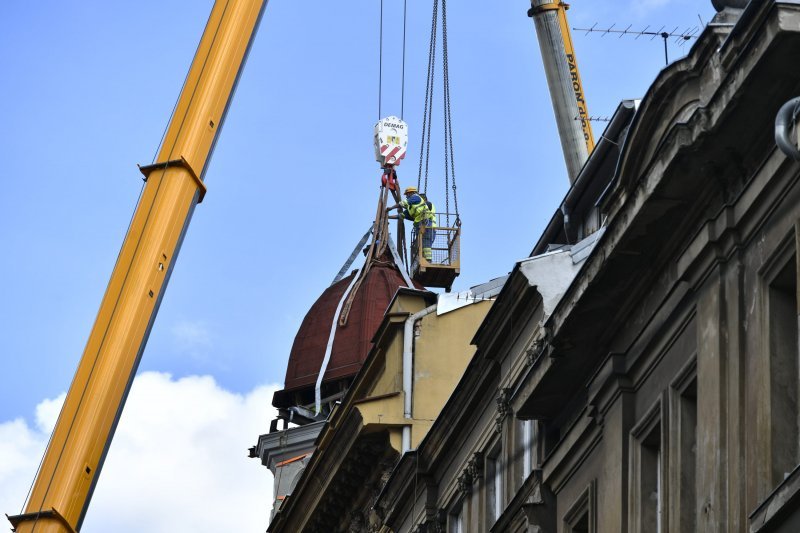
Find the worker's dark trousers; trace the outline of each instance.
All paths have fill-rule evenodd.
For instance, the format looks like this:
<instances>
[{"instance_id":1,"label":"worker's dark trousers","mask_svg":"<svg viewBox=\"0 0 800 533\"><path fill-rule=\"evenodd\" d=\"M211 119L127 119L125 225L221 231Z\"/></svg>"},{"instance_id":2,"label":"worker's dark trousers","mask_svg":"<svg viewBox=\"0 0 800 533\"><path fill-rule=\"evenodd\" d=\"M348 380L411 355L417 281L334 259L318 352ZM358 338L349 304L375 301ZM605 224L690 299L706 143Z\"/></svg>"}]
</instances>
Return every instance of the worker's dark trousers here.
<instances>
[{"instance_id":1,"label":"worker's dark trousers","mask_svg":"<svg viewBox=\"0 0 800 533\"><path fill-rule=\"evenodd\" d=\"M425 230L423 234L423 255L427 261L432 262L432 247L435 239L436 233L435 229L431 228L432 223L429 219L426 224Z\"/></svg>"}]
</instances>

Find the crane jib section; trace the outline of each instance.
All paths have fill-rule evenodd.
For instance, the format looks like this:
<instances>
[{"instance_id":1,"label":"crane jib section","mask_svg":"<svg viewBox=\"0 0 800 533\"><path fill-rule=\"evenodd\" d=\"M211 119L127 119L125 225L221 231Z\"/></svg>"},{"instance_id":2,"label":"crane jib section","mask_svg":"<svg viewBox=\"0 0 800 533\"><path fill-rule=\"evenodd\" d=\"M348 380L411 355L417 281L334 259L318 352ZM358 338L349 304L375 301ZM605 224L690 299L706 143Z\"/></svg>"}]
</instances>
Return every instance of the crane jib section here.
<instances>
[{"instance_id":1,"label":"crane jib section","mask_svg":"<svg viewBox=\"0 0 800 533\"><path fill-rule=\"evenodd\" d=\"M245 59L267 0L216 0L154 165L143 166L147 179L77 370L22 514L8 518L18 533L56 533L78 531L81 526L137 367L192 213L205 190L203 179L207 165Z\"/></svg>"},{"instance_id":2,"label":"crane jib section","mask_svg":"<svg viewBox=\"0 0 800 533\"><path fill-rule=\"evenodd\" d=\"M578 117L588 153L591 153L594 147L594 139L583 89L578 67L570 30L566 15L566 9L570 6L563 2L542 3L530 9L529 16L550 11L556 14L568 67L578 113Z\"/></svg>"}]
</instances>

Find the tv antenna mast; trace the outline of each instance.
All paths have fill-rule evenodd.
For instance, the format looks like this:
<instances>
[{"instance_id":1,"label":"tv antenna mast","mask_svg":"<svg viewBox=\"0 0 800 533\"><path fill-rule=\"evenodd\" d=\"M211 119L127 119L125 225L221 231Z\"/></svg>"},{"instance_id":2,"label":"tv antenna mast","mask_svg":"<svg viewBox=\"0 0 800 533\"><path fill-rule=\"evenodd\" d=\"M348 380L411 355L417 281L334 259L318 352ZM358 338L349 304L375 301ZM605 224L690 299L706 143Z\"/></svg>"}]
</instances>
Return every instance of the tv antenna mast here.
<instances>
[{"instance_id":1,"label":"tv antenna mast","mask_svg":"<svg viewBox=\"0 0 800 533\"><path fill-rule=\"evenodd\" d=\"M600 33L602 38L608 34L618 34L620 38L627 36L634 36L634 40L644 36L650 36L650 41L660 36L663 40L664 46L665 65L669 65L668 46L668 40L673 38L675 43L682 45L687 41L698 38L700 30L700 26L690 27L683 31L679 31L677 26L671 31L665 31L666 26L662 26L658 31L651 30L649 25L641 30L631 30L632 24L624 29L616 29L614 24L607 28L597 28L597 22L591 28L573 28L574 31L584 31L587 35L591 33Z\"/></svg>"}]
</instances>

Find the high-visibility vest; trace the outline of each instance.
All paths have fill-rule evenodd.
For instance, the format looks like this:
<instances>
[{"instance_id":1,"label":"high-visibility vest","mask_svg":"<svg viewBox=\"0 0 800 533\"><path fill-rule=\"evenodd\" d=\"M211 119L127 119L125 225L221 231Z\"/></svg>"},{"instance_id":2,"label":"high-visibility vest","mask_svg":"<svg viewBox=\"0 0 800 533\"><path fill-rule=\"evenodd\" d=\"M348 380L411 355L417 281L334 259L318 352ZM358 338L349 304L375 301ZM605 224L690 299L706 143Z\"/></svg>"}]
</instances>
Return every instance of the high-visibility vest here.
<instances>
[{"instance_id":1,"label":"high-visibility vest","mask_svg":"<svg viewBox=\"0 0 800 533\"><path fill-rule=\"evenodd\" d=\"M427 225L433 228L437 227L437 219L436 214L435 207L433 203L429 201L426 206L426 218L431 222Z\"/></svg>"},{"instance_id":2,"label":"high-visibility vest","mask_svg":"<svg viewBox=\"0 0 800 533\"><path fill-rule=\"evenodd\" d=\"M426 203L422 198L417 195L413 195L406 204L408 213L416 224L420 224L429 219L430 223L425 224L429 226L436 227L436 221L435 208L431 202ZM411 202L416 199L419 201L414 203Z\"/></svg>"}]
</instances>

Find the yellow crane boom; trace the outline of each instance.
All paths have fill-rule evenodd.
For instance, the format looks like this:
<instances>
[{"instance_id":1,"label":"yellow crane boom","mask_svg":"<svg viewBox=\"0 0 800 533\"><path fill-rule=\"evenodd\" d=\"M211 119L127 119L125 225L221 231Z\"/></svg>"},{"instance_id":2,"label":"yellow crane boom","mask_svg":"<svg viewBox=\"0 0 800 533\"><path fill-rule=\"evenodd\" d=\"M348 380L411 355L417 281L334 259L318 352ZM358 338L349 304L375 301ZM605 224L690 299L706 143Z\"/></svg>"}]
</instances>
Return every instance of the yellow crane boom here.
<instances>
[{"instance_id":1,"label":"yellow crane boom","mask_svg":"<svg viewBox=\"0 0 800 533\"><path fill-rule=\"evenodd\" d=\"M590 155L594 148L594 139L586 102L585 95L577 65L577 61L570 30L567 19L566 11L570 6L561 0L560 2L548 4L549 8L556 11L561 32L569 70L576 102L579 114L578 116L587 149Z\"/></svg>"},{"instance_id":2,"label":"yellow crane boom","mask_svg":"<svg viewBox=\"0 0 800 533\"><path fill-rule=\"evenodd\" d=\"M8 518L18 533L75 533L80 529L148 336L194 208L202 199L206 189L203 178L248 50L267 0L216 0L155 163L142 168L146 183L119 255L87 343L23 513Z\"/></svg>"},{"instance_id":3,"label":"yellow crane boom","mask_svg":"<svg viewBox=\"0 0 800 533\"><path fill-rule=\"evenodd\" d=\"M563 1L539 0L531 0L531 6L527 15L533 18L537 31L547 80L566 163L570 182L573 183L584 163L594 148L594 138L587 108L586 100L578 68L577 61L566 13L569 5Z\"/></svg>"}]
</instances>

